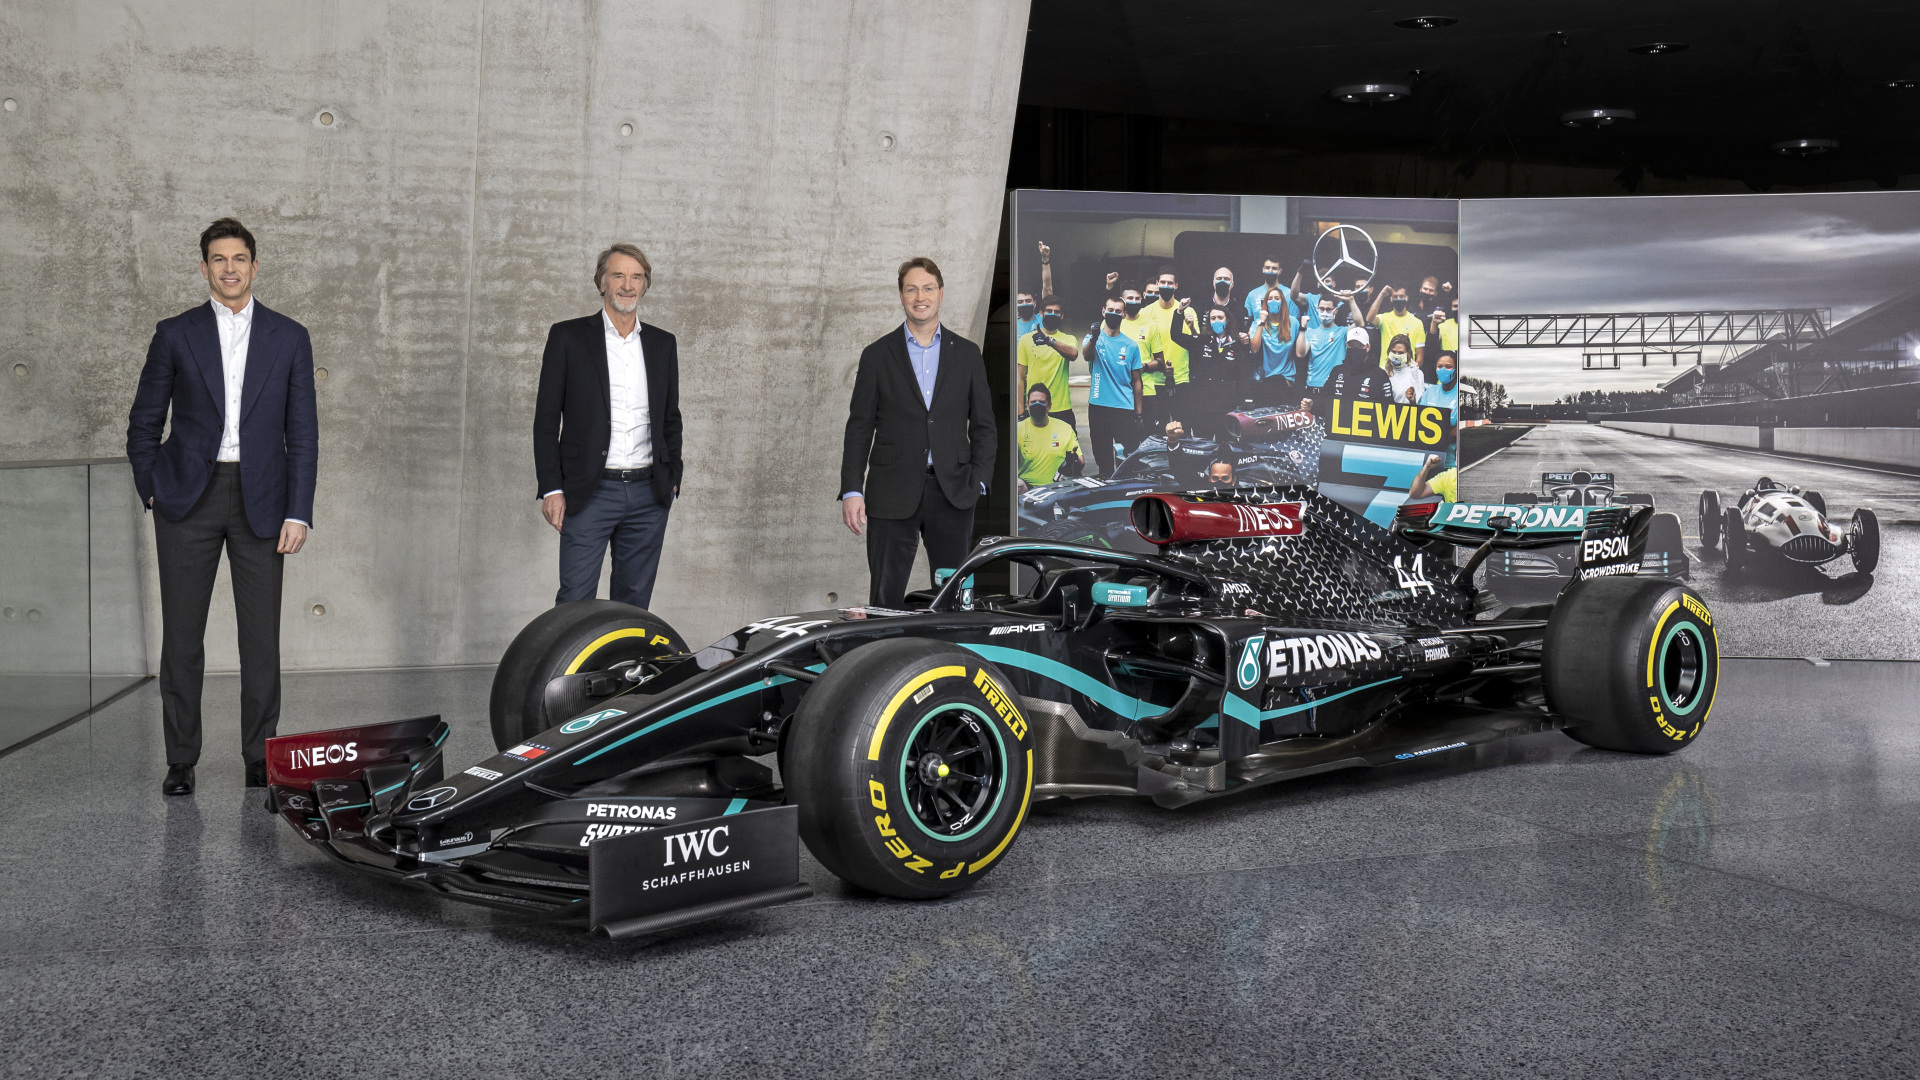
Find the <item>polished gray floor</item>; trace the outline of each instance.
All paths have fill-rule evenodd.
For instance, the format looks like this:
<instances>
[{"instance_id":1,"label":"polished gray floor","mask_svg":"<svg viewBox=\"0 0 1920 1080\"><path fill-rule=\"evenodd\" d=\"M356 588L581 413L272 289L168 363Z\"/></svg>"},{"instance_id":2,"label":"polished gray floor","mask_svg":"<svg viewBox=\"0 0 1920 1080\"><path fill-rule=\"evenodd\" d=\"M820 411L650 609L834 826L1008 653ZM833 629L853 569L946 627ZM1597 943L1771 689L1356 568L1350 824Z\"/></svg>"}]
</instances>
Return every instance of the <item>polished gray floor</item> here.
<instances>
[{"instance_id":1,"label":"polished gray floor","mask_svg":"<svg viewBox=\"0 0 1920 1080\"><path fill-rule=\"evenodd\" d=\"M1555 733L1424 760L1399 769L1335 775L1174 813L1116 799L1039 807L1002 866L970 894L921 905L853 896L808 862L820 894L813 901L715 922L664 941L624 945L399 890L343 872L267 816L241 786L234 679L209 680L209 749L194 798L162 800L157 694L151 686L0 762L0 1073L38 1077L777 1077L1463 1076L1912 1077L1920 1071L1920 664L1730 661L1714 718L1695 746L1672 758L1644 758L1587 749ZM482 757L487 670L289 676L285 731L441 711L455 724L451 759Z\"/></svg>"}]
</instances>

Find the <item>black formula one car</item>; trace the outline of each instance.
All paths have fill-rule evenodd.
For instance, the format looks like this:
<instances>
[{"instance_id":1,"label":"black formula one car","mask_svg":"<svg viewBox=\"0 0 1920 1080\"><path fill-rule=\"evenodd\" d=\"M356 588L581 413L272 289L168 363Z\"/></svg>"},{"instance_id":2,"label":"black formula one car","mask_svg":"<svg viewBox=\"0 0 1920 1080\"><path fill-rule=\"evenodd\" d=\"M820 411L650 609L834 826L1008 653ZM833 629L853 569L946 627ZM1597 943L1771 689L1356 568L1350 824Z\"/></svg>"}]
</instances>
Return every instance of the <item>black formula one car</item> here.
<instances>
[{"instance_id":1,"label":"black formula one car","mask_svg":"<svg viewBox=\"0 0 1920 1080\"><path fill-rule=\"evenodd\" d=\"M1208 486L1208 470L1216 460L1233 466L1233 484L1314 484L1318 476L1324 431L1309 411L1266 408L1229 414L1225 439L1217 440L1188 436L1171 445L1163 435L1145 438L1117 467L1112 478L1076 477L1030 488L1019 499L1021 536L1136 551L1152 550L1131 527L1132 499L1146 492L1190 489Z\"/></svg>"},{"instance_id":2,"label":"black formula one car","mask_svg":"<svg viewBox=\"0 0 1920 1080\"><path fill-rule=\"evenodd\" d=\"M1732 505L1723 507L1717 491L1703 490L1700 496L1699 523L1703 545L1710 550L1724 547L1727 570L1736 570L1746 565L1762 563L1820 565L1848 556L1857 572L1870 575L1878 565L1880 550L1878 521L1873 509L1856 507L1844 531L1828 518L1826 503L1820 491L1786 486L1763 476Z\"/></svg>"},{"instance_id":3,"label":"black formula one car","mask_svg":"<svg viewBox=\"0 0 1920 1080\"><path fill-rule=\"evenodd\" d=\"M1539 602L1550 598L1576 573L1576 553L1571 544L1551 548L1501 551L1488 564L1488 586L1504 598L1516 602ZM1614 473L1601 471L1577 470L1542 473L1539 492L1506 492L1502 500L1517 509L1535 505L1655 507L1652 493L1616 491ZM1691 560L1686 550L1678 515L1655 511L1650 520L1641 573L1685 580L1691 578Z\"/></svg>"},{"instance_id":4,"label":"black formula one car","mask_svg":"<svg viewBox=\"0 0 1920 1080\"><path fill-rule=\"evenodd\" d=\"M1677 581L1639 576L1649 511L1618 507L1508 509L1452 503L1411 504L1385 529L1302 485L1232 493L1145 494L1132 502L1132 521L1157 555L997 537L983 541L937 591L916 595L909 610L849 608L763 618L698 651L651 613L602 600L561 605L533 620L506 651L494 683L490 714L499 754L446 775L439 750L449 728L436 717L279 737L269 742L270 805L300 835L350 865L395 881L494 907L580 919L617 938L806 896L798 875L798 842L838 877L889 897L933 898L963 889L1003 862L1036 798L1142 795L1170 808L1333 769L1390 764L1556 727L1595 747L1668 753L1694 740L1713 705L1719 661L1713 619L1702 599ZM1553 605L1493 612L1472 575L1492 553L1576 540L1579 577ZM972 576L1004 560L1027 585L1015 595L974 595Z\"/></svg>"}]
</instances>

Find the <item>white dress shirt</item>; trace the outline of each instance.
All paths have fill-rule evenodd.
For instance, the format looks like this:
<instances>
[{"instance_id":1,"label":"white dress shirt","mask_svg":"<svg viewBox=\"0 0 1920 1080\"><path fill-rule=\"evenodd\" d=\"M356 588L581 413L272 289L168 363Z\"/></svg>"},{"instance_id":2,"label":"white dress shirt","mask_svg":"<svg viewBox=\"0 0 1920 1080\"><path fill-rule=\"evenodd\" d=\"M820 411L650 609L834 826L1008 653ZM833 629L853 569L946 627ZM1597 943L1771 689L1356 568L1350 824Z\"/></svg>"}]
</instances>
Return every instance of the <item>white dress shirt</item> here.
<instances>
[{"instance_id":1,"label":"white dress shirt","mask_svg":"<svg viewBox=\"0 0 1920 1080\"><path fill-rule=\"evenodd\" d=\"M236 314L216 298L210 298L220 342L223 372L224 410L224 426L216 457L216 461L237 463L240 459L239 429L242 397L249 346L251 322L256 302L250 297L247 304ZM308 523L299 519L284 519L311 528Z\"/></svg>"},{"instance_id":2,"label":"white dress shirt","mask_svg":"<svg viewBox=\"0 0 1920 1080\"><path fill-rule=\"evenodd\" d=\"M219 335L224 379L224 429L215 459L221 462L238 462L240 458L239 426L241 410L241 401L249 344L251 320L254 312L254 301L250 296L247 303L237 314L217 299L210 299Z\"/></svg>"},{"instance_id":3,"label":"white dress shirt","mask_svg":"<svg viewBox=\"0 0 1920 1080\"><path fill-rule=\"evenodd\" d=\"M610 442L605 467L612 469L642 469L653 465L648 390L638 320L629 336L621 336L603 308L602 315L606 338L610 416Z\"/></svg>"}]
</instances>

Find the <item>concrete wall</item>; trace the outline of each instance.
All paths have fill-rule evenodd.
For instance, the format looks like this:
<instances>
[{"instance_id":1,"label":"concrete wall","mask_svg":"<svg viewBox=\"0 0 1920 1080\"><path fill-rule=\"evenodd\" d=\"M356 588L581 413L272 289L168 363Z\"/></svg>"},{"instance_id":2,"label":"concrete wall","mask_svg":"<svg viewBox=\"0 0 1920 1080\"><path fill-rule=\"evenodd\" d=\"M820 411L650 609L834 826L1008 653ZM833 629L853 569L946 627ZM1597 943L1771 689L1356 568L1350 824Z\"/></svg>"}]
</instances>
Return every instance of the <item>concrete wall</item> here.
<instances>
[{"instance_id":1,"label":"concrete wall","mask_svg":"<svg viewBox=\"0 0 1920 1080\"><path fill-rule=\"evenodd\" d=\"M491 662L525 621L552 602L557 536L537 516L529 431L539 352L550 322L595 311L590 260L608 241L630 238L649 250L656 280L641 315L680 336L687 481L669 532L655 608L698 642L763 614L865 599L864 550L837 522L838 437L859 348L900 321L892 270L904 256L930 254L947 270L947 323L969 336L983 327L1028 10L1027 0L908 6L873 0L660 0L656 2L315 2L20 0L0 10L0 143L0 460L119 454L127 406L153 322L207 299L195 269L197 232L217 215L238 215L261 241L259 299L310 327L320 367L321 477L309 550L288 561L284 649L289 669ZM208 638L212 668L233 667L231 607L223 577Z\"/></svg>"},{"instance_id":2,"label":"concrete wall","mask_svg":"<svg viewBox=\"0 0 1920 1080\"><path fill-rule=\"evenodd\" d=\"M1858 462L1890 465L1907 468L1920 468L1920 428L1908 427L1822 428L1783 428L1773 429L1774 448L1781 451Z\"/></svg>"}]
</instances>

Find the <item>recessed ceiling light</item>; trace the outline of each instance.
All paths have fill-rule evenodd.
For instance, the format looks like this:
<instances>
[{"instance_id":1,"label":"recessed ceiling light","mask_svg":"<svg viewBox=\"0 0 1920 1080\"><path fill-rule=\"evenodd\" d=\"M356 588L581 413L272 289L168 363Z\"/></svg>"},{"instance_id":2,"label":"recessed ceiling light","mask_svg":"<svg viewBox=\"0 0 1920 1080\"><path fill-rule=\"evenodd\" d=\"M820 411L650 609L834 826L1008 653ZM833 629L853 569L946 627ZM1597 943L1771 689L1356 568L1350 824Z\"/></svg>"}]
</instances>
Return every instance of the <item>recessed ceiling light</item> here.
<instances>
[{"instance_id":1,"label":"recessed ceiling light","mask_svg":"<svg viewBox=\"0 0 1920 1080\"><path fill-rule=\"evenodd\" d=\"M1920 79L1892 79L1883 84L1885 88L1896 90L1907 90L1920 89Z\"/></svg>"},{"instance_id":2,"label":"recessed ceiling light","mask_svg":"<svg viewBox=\"0 0 1920 1080\"><path fill-rule=\"evenodd\" d=\"M1454 25L1458 20L1454 17L1439 15L1422 15L1395 21L1393 25L1399 28L1417 30L1436 29Z\"/></svg>"},{"instance_id":3,"label":"recessed ceiling light","mask_svg":"<svg viewBox=\"0 0 1920 1080\"><path fill-rule=\"evenodd\" d=\"M1570 127L1587 127L1596 128L1609 126L1618 121L1631 120L1638 118L1634 110L1617 108L1596 108L1575 110L1564 113L1559 118L1561 123Z\"/></svg>"},{"instance_id":4,"label":"recessed ceiling light","mask_svg":"<svg viewBox=\"0 0 1920 1080\"><path fill-rule=\"evenodd\" d=\"M1330 94L1337 100L1348 103L1385 103L1399 101L1410 95L1411 91L1409 87L1403 84L1381 83L1365 83L1340 86L1333 89Z\"/></svg>"},{"instance_id":5,"label":"recessed ceiling light","mask_svg":"<svg viewBox=\"0 0 1920 1080\"><path fill-rule=\"evenodd\" d=\"M1630 47L1628 51L1635 54L1646 55L1660 55L1684 51L1689 48L1689 43L1668 41L1647 43Z\"/></svg>"},{"instance_id":6,"label":"recessed ceiling light","mask_svg":"<svg viewBox=\"0 0 1920 1080\"><path fill-rule=\"evenodd\" d=\"M1837 151L1841 144L1836 140L1828 138L1798 138L1778 141L1771 144L1774 151L1781 155L1807 157L1825 154Z\"/></svg>"}]
</instances>

